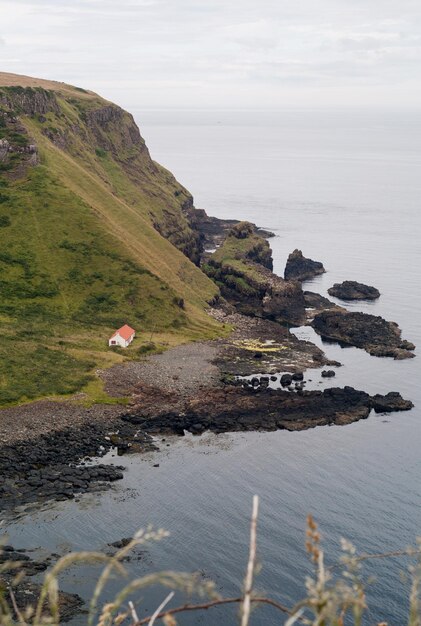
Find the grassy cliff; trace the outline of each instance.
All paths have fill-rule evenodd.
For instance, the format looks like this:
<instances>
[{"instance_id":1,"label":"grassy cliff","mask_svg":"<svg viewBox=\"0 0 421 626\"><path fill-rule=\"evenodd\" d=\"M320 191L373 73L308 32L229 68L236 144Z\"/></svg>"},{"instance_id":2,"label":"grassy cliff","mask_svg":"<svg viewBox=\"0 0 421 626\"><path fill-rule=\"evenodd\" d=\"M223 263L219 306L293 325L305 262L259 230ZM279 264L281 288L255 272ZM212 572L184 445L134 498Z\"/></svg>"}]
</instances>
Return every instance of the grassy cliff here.
<instances>
[{"instance_id":1,"label":"grassy cliff","mask_svg":"<svg viewBox=\"0 0 421 626\"><path fill-rule=\"evenodd\" d=\"M0 73L0 335L0 405L55 394L69 393L84 388L99 390L94 373L95 369L144 353L151 348L151 339L158 348L198 338L215 336L221 331L204 309L217 293L217 288L196 265L200 248L200 237L191 224L192 198L170 173L153 161L131 115L93 93L66 85ZM109 350L106 343L111 330L127 322L140 332L135 344L124 354Z\"/></svg>"}]
</instances>

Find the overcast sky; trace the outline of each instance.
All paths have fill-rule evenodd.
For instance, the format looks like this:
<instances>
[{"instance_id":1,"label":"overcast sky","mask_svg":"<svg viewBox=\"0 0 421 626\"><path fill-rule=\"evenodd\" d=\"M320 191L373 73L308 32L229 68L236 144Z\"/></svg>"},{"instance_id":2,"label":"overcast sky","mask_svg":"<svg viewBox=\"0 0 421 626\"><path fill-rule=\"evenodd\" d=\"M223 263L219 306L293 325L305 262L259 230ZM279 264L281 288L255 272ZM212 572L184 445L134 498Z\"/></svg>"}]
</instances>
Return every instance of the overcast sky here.
<instances>
[{"instance_id":1,"label":"overcast sky","mask_svg":"<svg viewBox=\"0 0 421 626\"><path fill-rule=\"evenodd\" d=\"M346 105L408 107L421 106L421 0L0 0L0 70L60 80L94 90L126 107L193 107L266 108Z\"/></svg>"}]
</instances>

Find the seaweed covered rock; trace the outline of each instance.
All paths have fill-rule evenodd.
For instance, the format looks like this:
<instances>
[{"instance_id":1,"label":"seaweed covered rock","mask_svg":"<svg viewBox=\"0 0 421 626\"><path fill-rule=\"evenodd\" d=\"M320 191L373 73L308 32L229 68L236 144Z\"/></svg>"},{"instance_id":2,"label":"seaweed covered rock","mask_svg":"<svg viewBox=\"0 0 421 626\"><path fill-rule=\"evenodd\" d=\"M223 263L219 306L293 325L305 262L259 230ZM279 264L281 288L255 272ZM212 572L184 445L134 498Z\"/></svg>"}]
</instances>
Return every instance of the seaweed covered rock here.
<instances>
[{"instance_id":1,"label":"seaweed covered rock","mask_svg":"<svg viewBox=\"0 0 421 626\"><path fill-rule=\"evenodd\" d=\"M374 300L380 297L380 291L374 287L355 281L344 281L341 283L336 283L327 291L330 295L346 301L359 300Z\"/></svg>"},{"instance_id":2,"label":"seaweed covered rock","mask_svg":"<svg viewBox=\"0 0 421 626\"><path fill-rule=\"evenodd\" d=\"M401 331L396 323L388 321L381 317L359 312L351 312L336 309L324 311L315 316L312 325L316 332L324 338L337 341L346 345L350 345L365 349L370 354L374 356L388 356L397 359L414 358L413 352L415 345L401 338Z\"/></svg>"},{"instance_id":3,"label":"seaweed covered rock","mask_svg":"<svg viewBox=\"0 0 421 626\"><path fill-rule=\"evenodd\" d=\"M322 263L308 258L304 257L301 250L296 249L288 257L285 269L284 276L286 280L293 280L304 281L312 278L318 275L325 273L325 269Z\"/></svg>"}]
</instances>

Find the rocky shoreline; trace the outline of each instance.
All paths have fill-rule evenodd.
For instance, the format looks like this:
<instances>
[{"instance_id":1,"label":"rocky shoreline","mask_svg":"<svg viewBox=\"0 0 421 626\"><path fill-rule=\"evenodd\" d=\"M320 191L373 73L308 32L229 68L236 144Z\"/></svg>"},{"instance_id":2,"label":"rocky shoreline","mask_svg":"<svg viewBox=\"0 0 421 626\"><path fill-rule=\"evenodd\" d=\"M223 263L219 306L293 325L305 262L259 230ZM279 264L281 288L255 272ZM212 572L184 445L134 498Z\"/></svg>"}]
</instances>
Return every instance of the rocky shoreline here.
<instances>
[{"instance_id":1,"label":"rocky shoreline","mask_svg":"<svg viewBox=\"0 0 421 626\"><path fill-rule=\"evenodd\" d=\"M396 392L373 396L348 386L315 391L305 391L304 371L314 368L337 367L341 364L328 359L322 350L309 341L299 340L290 330L291 325L311 324L321 336L365 349L375 356L392 356L398 359L413 356L414 345L402 339L398 324L364 313L350 312L317 293L302 290L301 281L308 274L316 275L325 271L321 263L306 258L297 250L289 256L289 269L298 280L287 280L273 274L271 251L266 239L268 235L247 222L236 223L208 218L204 212L201 217L206 223L205 242L217 246L217 252L207 254L203 261L206 271L220 285L223 299L208 310L218 321L233 329L228 338L182 345L139 361L128 361L99 373L110 396L132 398L128 406L116 404L83 408L80 397L61 402L44 401L2 410L0 414L0 500L3 511L26 504L51 499L71 499L84 492L104 487L123 478L123 466L101 462L101 456L112 449L118 454L156 450L153 435L191 433L286 429L297 430L332 424L344 425L367 417L372 412L408 411L413 405ZM334 377L335 369L323 369L322 378Z\"/></svg>"},{"instance_id":2,"label":"rocky shoreline","mask_svg":"<svg viewBox=\"0 0 421 626\"><path fill-rule=\"evenodd\" d=\"M41 592L41 584L31 579L46 571L53 561L60 557L55 554L41 560L34 560L27 550L17 549L10 545L1 545L0 550L0 587L5 588L5 596L10 604L15 603L17 610L24 614L28 608L36 606ZM66 622L72 619L77 613L81 612L84 602L78 594L70 593L58 590L58 602L61 622Z\"/></svg>"},{"instance_id":3,"label":"rocky shoreline","mask_svg":"<svg viewBox=\"0 0 421 626\"><path fill-rule=\"evenodd\" d=\"M135 397L134 405L123 419L153 434L171 433L181 435L186 431L196 434L200 434L208 430L216 433L242 431L271 430L283 429L293 431L302 430L322 425L344 425L368 417L372 408L376 412L406 411L413 407L412 403L403 399L399 393L392 392L384 396L379 395L373 396L350 387L338 388L330 388L323 391L305 391L299 384L293 392L280 389L271 389L261 383L256 387L243 385L237 386L229 385L222 388L209 389L204 393L180 402L154 388L140 388Z\"/></svg>"},{"instance_id":4,"label":"rocky shoreline","mask_svg":"<svg viewBox=\"0 0 421 626\"><path fill-rule=\"evenodd\" d=\"M113 395L131 395L132 399L128 406L103 407L103 421L99 407L94 411L69 403L44 402L35 409L42 412L44 421L23 436L5 441L0 448L0 500L3 512L22 505L44 501L72 499L85 492L105 488L123 478L123 467L117 463L101 463L101 457L112 449L116 456L132 452L140 453L158 449L154 438L171 432L183 436L185 431L200 434L208 430L216 433L258 430L301 430L321 425L342 425L367 418L372 410L376 412L406 411L412 408L412 403L395 392L382 396L369 394L349 387L310 391L305 390L304 371L316 367L341 365L327 359L321 350L309 342L300 341L285 328L273 322L220 311L214 312L237 327L228 339L183 345L139 362L128 362L102 372L106 389ZM31 414L31 405L6 410L9 420L17 422ZM54 429L46 433L46 427L55 417ZM320 376L334 375L334 370L324 369ZM277 382L278 388L270 388L269 380ZM75 423L75 409L79 417ZM278 372L291 372L281 376ZM259 376L250 376L259 371Z\"/></svg>"},{"instance_id":5,"label":"rocky shoreline","mask_svg":"<svg viewBox=\"0 0 421 626\"><path fill-rule=\"evenodd\" d=\"M86 421L83 427L66 427L48 434L43 434L0 447L0 500L2 512L24 505L49 500L63 500L72 499L84 492L106 488L112 483L123 478L124 466L100 462L101 458L113 448L117 456L129 450L140 453L156 450L152 437L146 432L123 421L124 409L122 405L113 419L101 424L90 424ZM85 410L80 409L86 420L89 416Z\"/></svg>"}]
</instances>

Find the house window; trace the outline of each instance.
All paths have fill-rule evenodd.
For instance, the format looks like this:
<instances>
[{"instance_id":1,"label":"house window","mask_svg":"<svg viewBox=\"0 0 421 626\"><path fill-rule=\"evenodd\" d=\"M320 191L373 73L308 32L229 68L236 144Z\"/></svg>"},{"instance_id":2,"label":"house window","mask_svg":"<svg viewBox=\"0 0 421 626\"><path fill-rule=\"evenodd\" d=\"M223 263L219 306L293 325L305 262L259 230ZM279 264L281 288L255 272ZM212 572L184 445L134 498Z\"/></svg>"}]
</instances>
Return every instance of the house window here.
<instances>
[{"instance_id":1,"label":"house window","mask_svg":"<svg viewBox=\"0 0 421 626\"><path fill-rule=\"evenodd\" d=\"M116 341L114 340L112 340L111 343L112 345L116 345Z\"/></svg>"}]
</instances>

